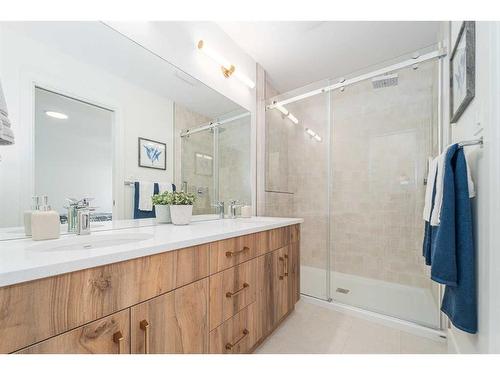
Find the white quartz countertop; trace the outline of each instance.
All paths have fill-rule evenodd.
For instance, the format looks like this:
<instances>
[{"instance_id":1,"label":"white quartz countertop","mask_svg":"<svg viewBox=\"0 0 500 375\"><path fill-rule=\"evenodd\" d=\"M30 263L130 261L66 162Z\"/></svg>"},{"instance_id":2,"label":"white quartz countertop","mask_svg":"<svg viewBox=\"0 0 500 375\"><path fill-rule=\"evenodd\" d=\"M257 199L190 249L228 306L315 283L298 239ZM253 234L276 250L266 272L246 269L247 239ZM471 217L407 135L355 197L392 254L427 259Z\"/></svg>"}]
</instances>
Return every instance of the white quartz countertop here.
<instances>
[{"instance_id":1,"label":"white quartz countertop","mask_svg":"<svg viewBox=\"0 0 500 375\"><path fill-rule=\"evenodd\" d=\"M57 240L39 241L24 239L0 241L0 287L113 263L188 247L224 239L258 232L285 226L302 223L303 219L293 218L253 217L249 218L228 219L194 222L186 226L175 226L171 224L144 226L139 225L131 228L94 232L86 236L66 235ZM68 250L63 247L75 240L80 242L80 247ZM90 243L100 243L99 247L89 246L82 246L82 241Z\"/></svg>"}]
</instances>

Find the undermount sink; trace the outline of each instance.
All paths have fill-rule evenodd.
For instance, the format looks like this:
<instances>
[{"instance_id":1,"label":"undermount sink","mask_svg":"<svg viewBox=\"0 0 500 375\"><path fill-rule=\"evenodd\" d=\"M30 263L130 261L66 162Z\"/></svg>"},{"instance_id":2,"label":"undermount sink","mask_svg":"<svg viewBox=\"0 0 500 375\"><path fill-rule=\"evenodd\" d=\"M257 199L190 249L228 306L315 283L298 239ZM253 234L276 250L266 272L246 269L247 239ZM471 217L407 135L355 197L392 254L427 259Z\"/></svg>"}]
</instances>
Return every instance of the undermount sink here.
<instances>
[{"instance_id":1,"label":"undermount sink","mask_svg":"<svg viewBox=\"0 0 500 375\"><path fill-rule=\"evenodd\" d=\"M87 235L67 237L56 240L42 242L32 245L29 249L30 251L47 252L55 252L70 251L87 250L115 246L122 245L130 243L144 241L152 238L153 234L135 233L119 233L113 234Z\"/></svg>"}]
</instances>

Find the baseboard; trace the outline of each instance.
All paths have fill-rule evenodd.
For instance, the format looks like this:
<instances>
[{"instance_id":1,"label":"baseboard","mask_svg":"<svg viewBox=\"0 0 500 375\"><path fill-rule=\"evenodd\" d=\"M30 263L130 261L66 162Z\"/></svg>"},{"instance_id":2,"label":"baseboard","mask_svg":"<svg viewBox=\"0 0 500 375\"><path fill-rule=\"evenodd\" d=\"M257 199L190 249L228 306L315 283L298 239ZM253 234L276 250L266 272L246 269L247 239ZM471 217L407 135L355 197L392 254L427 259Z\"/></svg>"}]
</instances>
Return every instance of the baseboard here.
<instances>
[{"instance_id":1,"label":"baseboard","mask_svg":"<svg viewBox=\"0 0 500 375\"><path fill-rule=\"evenodd\" d=\"M447 331L448 345L448 353L451 354L461 354L460 349L456 340L455 335L451 329L448 329Z\"/></svg>"}]
</instances>

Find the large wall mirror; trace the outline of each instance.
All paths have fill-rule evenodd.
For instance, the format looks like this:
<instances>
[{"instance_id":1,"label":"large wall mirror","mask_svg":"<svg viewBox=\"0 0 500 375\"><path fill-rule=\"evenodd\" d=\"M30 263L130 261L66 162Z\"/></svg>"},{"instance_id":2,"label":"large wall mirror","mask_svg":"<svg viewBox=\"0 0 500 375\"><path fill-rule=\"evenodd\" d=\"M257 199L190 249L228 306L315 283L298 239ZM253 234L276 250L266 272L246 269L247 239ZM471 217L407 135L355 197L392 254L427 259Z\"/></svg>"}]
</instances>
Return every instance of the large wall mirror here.
<instances>
[{"instance_id":1,"label":"large wall mirror","mask_svg":"<svg viewBox=\"0 0 500 375\"><path fill-rule=\"evenodd\" d=\"M0 148L0 239L23 238L23 212L30 209L33 195L47 195L52 208L60 213L62 234L65 230L67 198L91 197L96 208L92 215L93 231L140 225L154 225L154 220L137 212L137 183L153 183L156 190L173 184L176 189L194 193L197 198L194 209L195 220L217 220L216 202L235 200L251 205L250 156L250 113L246 110L136 43L101 22L0 22L0 77L16 136L15 145ZM158 153L149 153L148 148L154 148ZM132 219L146 217L139 222Z\"/></svg>"}]
</instances>

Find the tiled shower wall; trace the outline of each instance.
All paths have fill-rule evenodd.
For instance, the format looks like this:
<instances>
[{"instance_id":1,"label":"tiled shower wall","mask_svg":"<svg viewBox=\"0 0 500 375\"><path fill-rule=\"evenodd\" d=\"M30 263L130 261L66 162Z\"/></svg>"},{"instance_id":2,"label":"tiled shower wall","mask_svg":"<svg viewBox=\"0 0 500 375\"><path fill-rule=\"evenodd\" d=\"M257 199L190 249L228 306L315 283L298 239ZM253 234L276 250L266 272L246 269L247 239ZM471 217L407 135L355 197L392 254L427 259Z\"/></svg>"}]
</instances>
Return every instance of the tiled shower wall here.
<instances>
[{"instance_id":1,"label":"tiled shower wall","mask_svg":"<svg viewBox=\"0 0 500 375\"><path fill-rule=\"evenodd\" d=\"M292 209L291 216L304 217L301 261L303 265L326 269L327 251L331 250L332 270L345 273L418 287L431 287L421 255L421 246L423 230L422 212L425 187L423 179L426 172L426 159L437 151L431 144L436 144L436 120L437 72L435 63L424 63L416 70L408 69L399 71L399 86L377 89L372 88L371 80L347 87L343 92L319 95L286 106L300 120L298 127L274 110L266 113L267 168L265 201L267 215L279 216L285 213L287 204ZM312 139L304 132L304 127L310 127L323 138L322 143ZM330 148L331 198L328 202L329 144L328 130L331 125ZM329 228L331 237L330 249L328 242Z\"/></svg>"},{"instance_id":2,"label":"tiled shower wall","mask_svg":"<svg viewBox=\"0 0 500 375\"><path fill-rule=\"evenodd\" d=\"M214 132L209 130L193 134L188 137L181 138L180 134L182 130L199 126L208 123L212 119L194 112L176 104L175 109L175 141L176 185L180 188L183 180L188 182L188 191L196 194L197 200L193 208L193 215L217 213L212 204L214 200L215 157L214 152ZM219 137L219 200L226 202L226 213L230 200L237 200L245 204L251 204L250 159L250 115L218 127ZM205 160L197 160L197 154L205 156Z\"/></svg>"},{"instance_id":3,"label":"tiled shower wall","mask_svg":"<svg viewBox=\"0 0 500 375\"><path fill-rule=\"evenodd\" d=\"M196 153L200 153L208 156L213 157L213 134L209 131L201 132L182 138L180 137L181 131L208 123L212 119L192 111L176 103L175 106L174 116L175 131L174 135L175 141L175 180L176 186L180 189L183 181L188 181L188 191L196 194L197 200L193 208L193 214L208 214L214 211L211 206L213 190L213 163L212 170L206 167L204 173L197 173L196 166Z\"/></svg>"}]
</instances>

